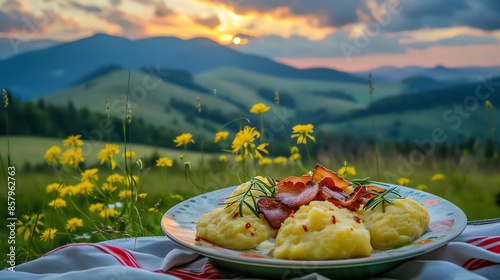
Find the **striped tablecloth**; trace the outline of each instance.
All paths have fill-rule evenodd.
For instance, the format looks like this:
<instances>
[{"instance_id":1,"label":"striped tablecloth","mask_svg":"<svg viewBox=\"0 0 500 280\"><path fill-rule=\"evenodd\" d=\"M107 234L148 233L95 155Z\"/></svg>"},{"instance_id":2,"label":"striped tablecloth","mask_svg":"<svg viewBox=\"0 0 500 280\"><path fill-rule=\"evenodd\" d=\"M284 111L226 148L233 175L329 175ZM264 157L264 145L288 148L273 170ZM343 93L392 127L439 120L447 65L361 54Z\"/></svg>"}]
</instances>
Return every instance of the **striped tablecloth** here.
<instances>
[{"instance_id":1,"label":"striped tablecloth","mask_svg":"<svg viewBox=\"0 0 500 280\"><path fill-rule=\"evenodd\" d=\"M125 280L140 279L216 279L245 278L245 275L239 275L218 269L207 259L193 252L180 247L166 237L145 237L139 238L117 239L99 243L78 243L66 245L58 248L37 259L15 267L15 272L4 270L0 271L0 279L70 279L74 280L87 279L121 279ZM461 235L445 246L407 262L381 275L371 278L372 279L500 279L500 223L489 223L485 224L469 224ZM314 273L300 278L302 279L328 279L321 275Z\"/></svg>"}]
</instances>

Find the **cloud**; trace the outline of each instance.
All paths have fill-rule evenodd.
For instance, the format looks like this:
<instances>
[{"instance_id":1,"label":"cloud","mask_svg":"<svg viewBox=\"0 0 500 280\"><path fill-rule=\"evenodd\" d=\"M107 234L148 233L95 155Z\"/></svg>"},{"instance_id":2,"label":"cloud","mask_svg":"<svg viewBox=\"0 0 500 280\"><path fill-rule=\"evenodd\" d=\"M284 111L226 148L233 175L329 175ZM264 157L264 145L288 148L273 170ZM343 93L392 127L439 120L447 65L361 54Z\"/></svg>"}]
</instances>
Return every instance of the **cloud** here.
<instances>
[{"instance_id":1,"label":"cloud","mask_svg":"<svg viewBox=\"0 0 500 280\"><path fill-rule=\"evenodd\" d=\"M193 21L199 24L207 27L211 29L212 29L220 25L221 23L218 17L217 16L207 17L201 17L198 16L190 18L193 20Z\"/></svg>"},{"instance_id":2,"label":"cloud","mask_svg":"<svg viewBox=\"0 0 500 280\"><path fill-rule=\"evenodd\" d=\"M155 15L158 17L167 17L176 14L175 11L174 11L166 6L166 4L162 1L158 1L154 3L155 11Z\"/></svg>"},{"instance_id":3,"label":"cloud","mask_svg":"<svg viewBox=\"0 0 500 280\"><path fill-rule=\"evenodd\" d=\"M310 17L318 26L323 27L327 26L334 27L341 27L359 21L359 10L367 12L368 8L365 0L335 1L314 0L302 1L297 0L293 1L271 0L233 1L221 0L211 1L205 0L212 3L216 3L230 7L235 12L244 14L253 12L260 13L266 13L271 14L275 11L285 9L289 11L288 16L301 16ZM287 18L286 13L281 16Z\"/></svg>"},{"instance_id":4,"label":"cloud","mask_svg":"<svg viewBox=\"0 0 500 280\"><path fill-rule=\"evenodd\" d=\"M489 31L500 29L500 6L499 1L483 0L477 0L473 1L467 0L443 0L439 1L429 0L424 0L414 1L404 0L399 2L401 3L401 12L393 15L391 21L387 27L387 32L411 31L428 28L441 28L466 26Z\"/></svg>"},{"instance_id":5,"label":"cloud","mask_svg":"<svg viewBox=\"0 0 500 280\"><path fill-rule=\"evenodd\" d=\"M101 8L98 6L92 5L88 5L80 4L79 2L75 1L70 1L69 4L73 7L84 11L88 13L98 13L102 12L102 8Z\"/></svg>"},{"instance_id":6,"label":"cloud","mask_svg":"<svg viewBox=\"0 0 500 280\"><path fill-rule=\"evenodd\" d=\"M252 13L271 13L279 9L288 9L288 16L303 16L312 18L314 23L322 27L328 26L337 28L370 20L375 20L375 16L379 9L385 9L396 2L401 8L401 12L392 15L392 23L387 30L393 32L418 30L424 28L439 28L455 26L468 26L490 31L500 29L500 0L417 0L362 0L340 1L312 0L307 1L257 0L248 1L244 0L202 0L217 5L223 5L229 7L234 11L241 14ZM281 14L285 19L287 14Z\"/></svg>"},{"instance_id":7,"label":"cloud","mask_svg":"<svg viewBox=\"0 0 500 280\"><path fill-rule=\"evenodd\" d=\"M22 20L24 14L18 12L16 16L11 13L6 13L0 10L0 32L12 32L20 30L23 26L24 24Z\"/></svg>"},{"instance_id":8,"label":"cloud","mask_svg":"<svg viewBox=\"0 0 500 280\"><path fill-rule=\"evenodd\" d=\"M240 46L233 46L237 49L246 52L273 57L339 57L348 55L364 55L378 53L405 53L406 47L398 43L398 38L391 38L384 35L369 37L370 36L355 38L351 38L349 30L341 30L331 34L321 40L311 40L305 37L296 35L286 38L274 35L266 36L258 38L250 38L248 44Z\"/></svg>"},{"instance_id":9,"label":"cloud","mask_svg":"<svg viewBox=\"0 0 500 280\"><path fill-rule=\"evenodd\" d=\"M22 37L24 41L38 37L43 37L49 30L57 28L61 26L68 30L77 30L79 25L76 21L69 17L65 17L57 11L60 7L57 3L47 2L41 2L36 11L33 11L24 1L18 0L7 0L0 8L0 32L10 33L9 36Z\"/></svg>"},{"instance_id":10,"label":"cloud","mask_svg":"<svg viewBox=\"0 0 500 280\"><path fill-rule=\"evenodd\" d=\"M121 5L122 1L120 0L109 0L110 4L115 7Z\"/></svg>"},{"instance_id":11,"label":"cloud","mask_svg":"<svg viewBox=\"0 0 500 280\"><path fill-rule=\"evenodd\" d=\"M121 35L125 35L130 38L136 38L143 37L146 33L145 22L140 19L118 10L109 10L104 17L107 22L118 25L121 30Z\"/></svg>"}]
</instances>

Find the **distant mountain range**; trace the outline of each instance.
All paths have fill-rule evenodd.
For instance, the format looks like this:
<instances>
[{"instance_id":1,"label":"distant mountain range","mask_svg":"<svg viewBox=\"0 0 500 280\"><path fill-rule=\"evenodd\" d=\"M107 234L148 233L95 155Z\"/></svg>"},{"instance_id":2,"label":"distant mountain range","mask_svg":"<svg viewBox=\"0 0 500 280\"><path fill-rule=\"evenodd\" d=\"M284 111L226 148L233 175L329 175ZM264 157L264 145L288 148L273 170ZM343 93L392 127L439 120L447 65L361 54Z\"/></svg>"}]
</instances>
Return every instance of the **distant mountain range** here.
<instances>
[{"instance_id":1,"label":"distant mountain range","mask_svg":"<svg viewBox=\"0 0 500 280\"><path fill-rule=\"evenodd\" d=\"M25 53L0 61L0 85L8 89L14 94L24 99L35 98L67 87L100 68L112 65L130 69L139 69L147 67L152 69L165 68L182 70L195 74L221 67L234 67L254 72L281 77L304 79L339 81L355 83L365 83L366 79L335 70L323 68L299 69L280 63L264 57L242 53L208 39L202 38L183 40L173 37L157 37L133 41L128 39L101 34L97 34L91 37L67 43L63 43L47 48Z\"/></svg>"},{"instance_id":2,"label":"distant mountain range","mask_svg":"<svg viewBox=\"0 0 500 280\"><path fill-rule=\"evenodd\" d=\"M403 67L399 68L390 66L385 66L365 71L351 73L360 77L366 77L371 72L374 77L374 80L395 81L402 81L409 78L416 77L424 77L443 82L454 84L473 82L478 81L478 77L481 76L487 77L500 75L500 66L482 67L471 67L449 68L442 66L437 66L433 68L428 68L415 66Z\"/></svg>"},{"instance_id":3,"label":"distant mountain range","mask_svg":"<svg viewBox=\"0 0 500 280\"><path fill-rule=\"evenodd\" d=\"M5 60L18 55L28 52L32 51L41 50L57 45L61 43L60 41L50 40L30 40L22 37L18 38L14 36L7 38L0 38L0 60Z\"/></svg>"}]
</instances>

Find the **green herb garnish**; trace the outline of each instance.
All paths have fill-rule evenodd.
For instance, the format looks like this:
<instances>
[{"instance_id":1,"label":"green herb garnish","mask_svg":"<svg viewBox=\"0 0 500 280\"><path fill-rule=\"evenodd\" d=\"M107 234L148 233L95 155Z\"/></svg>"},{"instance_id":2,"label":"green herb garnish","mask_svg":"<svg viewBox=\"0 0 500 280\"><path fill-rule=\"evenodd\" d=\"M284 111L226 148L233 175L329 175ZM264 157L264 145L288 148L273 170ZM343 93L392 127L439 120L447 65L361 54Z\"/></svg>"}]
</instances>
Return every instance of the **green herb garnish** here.
<instances>
[{"instance_id":1,"label":"green herb garnish","mask_svg":"<svg viewBox=\"0 0 500 280\"><path fill-rule=\"evenodd\" d=\"M257 218L259 214L257 203L257 199L261 197L265 197L274 198L276 193L276 182L273 178L265 177L268 182L262 180L257 178L250 179L250 183L248 187L242 192L229 197L226 199L236 198L234 201L222 203L225 205L225 208L231 207L233 205L237 204L237 207L232 211L234 212L237 208L240 216L243 217L243 206L247 206ZM252 192L253 189L259 192L259 196L255 196ZM246 200L247 196L251 198L251 204Z\"/></svg>"},{"instance_id":2,"label":"green herb garnish","mask_svg":"<svg viewBox=\"0 0 500 280\"><path fill-rule=\"evenodd\" d=\"M360 186L375 185L380 185L389 186L389 185L382 183L377 182L370 180L370 177L367 177L363 179L356 179L348 180L355 186Z\"/></svg>"},{"instance_id":3,"label":"green herb garnish","mask_svg":"<svg viewBox=\"0 0 500 280\"><path fill-rule=\"evenodd\" d=\"M367 193L374 194L376 195L368 201L365 206L365 210L366 209L372 210L380 204L382 205L382 213L385 213L385 203L394 204L393 198L394 199L396 199L403 198L401 194L395 190L396 188L397 187L393 187L383 192L373 191L367 191Z\"/></svg>"}]
</instances>

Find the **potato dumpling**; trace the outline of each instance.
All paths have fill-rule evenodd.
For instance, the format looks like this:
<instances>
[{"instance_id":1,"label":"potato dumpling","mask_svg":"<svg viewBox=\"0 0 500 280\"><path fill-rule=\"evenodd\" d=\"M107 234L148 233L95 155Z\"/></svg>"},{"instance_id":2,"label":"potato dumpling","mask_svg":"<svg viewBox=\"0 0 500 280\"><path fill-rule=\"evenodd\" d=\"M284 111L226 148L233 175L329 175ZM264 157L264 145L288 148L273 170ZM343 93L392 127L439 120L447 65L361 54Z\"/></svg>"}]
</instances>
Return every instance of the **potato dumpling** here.
<instances>
[{"instance_id":1,"label":"potato dumpling","mask_svg":"<svg viewBox=\"0 0 500 280\"><path fill-rule=\"evenodd\" d=\"M361 210L358 212L366 227L369 231L371 236L371 243L374 248L383 249L392 249L406 244L420 237L427 230L430 221L430 217L426 209L417 202L409 198L395 199L393 204L385 203L385 213L382 213L382 207L380 203L374 210Z\"/></svg>"},{"instance_id":2,"label":"potato dumpling","mask_svg":"<svg viewBox=\"0 0 500 280\"><path fill-rule=\"evenodd\" d=\"M219 207L201 216L197 223L196 227L198 236L217 245L227 248L236 249L247 249L254 248L260 243L270 238L275 237L277 230L271 228L265 219L261 214L259 219L245 206L243 209L243 217L240 216L237 209L233 212L234 207L229 208Z\"/></svg>"},{"instance_id":3,"label":"potato dumpling","mask_svg":"<svg viewBox=\"0 0 500 280\"><path fill-rule=\"evenodd\" d=\"M285 220L277 234L274 252L274 257L282 259L307 260L326 260L345 259L355 257L361 257L370 255L372 248L370 244L370 235L357 214L346 209L340 209L333 204L327 201L312 201L307 205L301 206L297 212Z\"/></svg>"}]
</instances>

